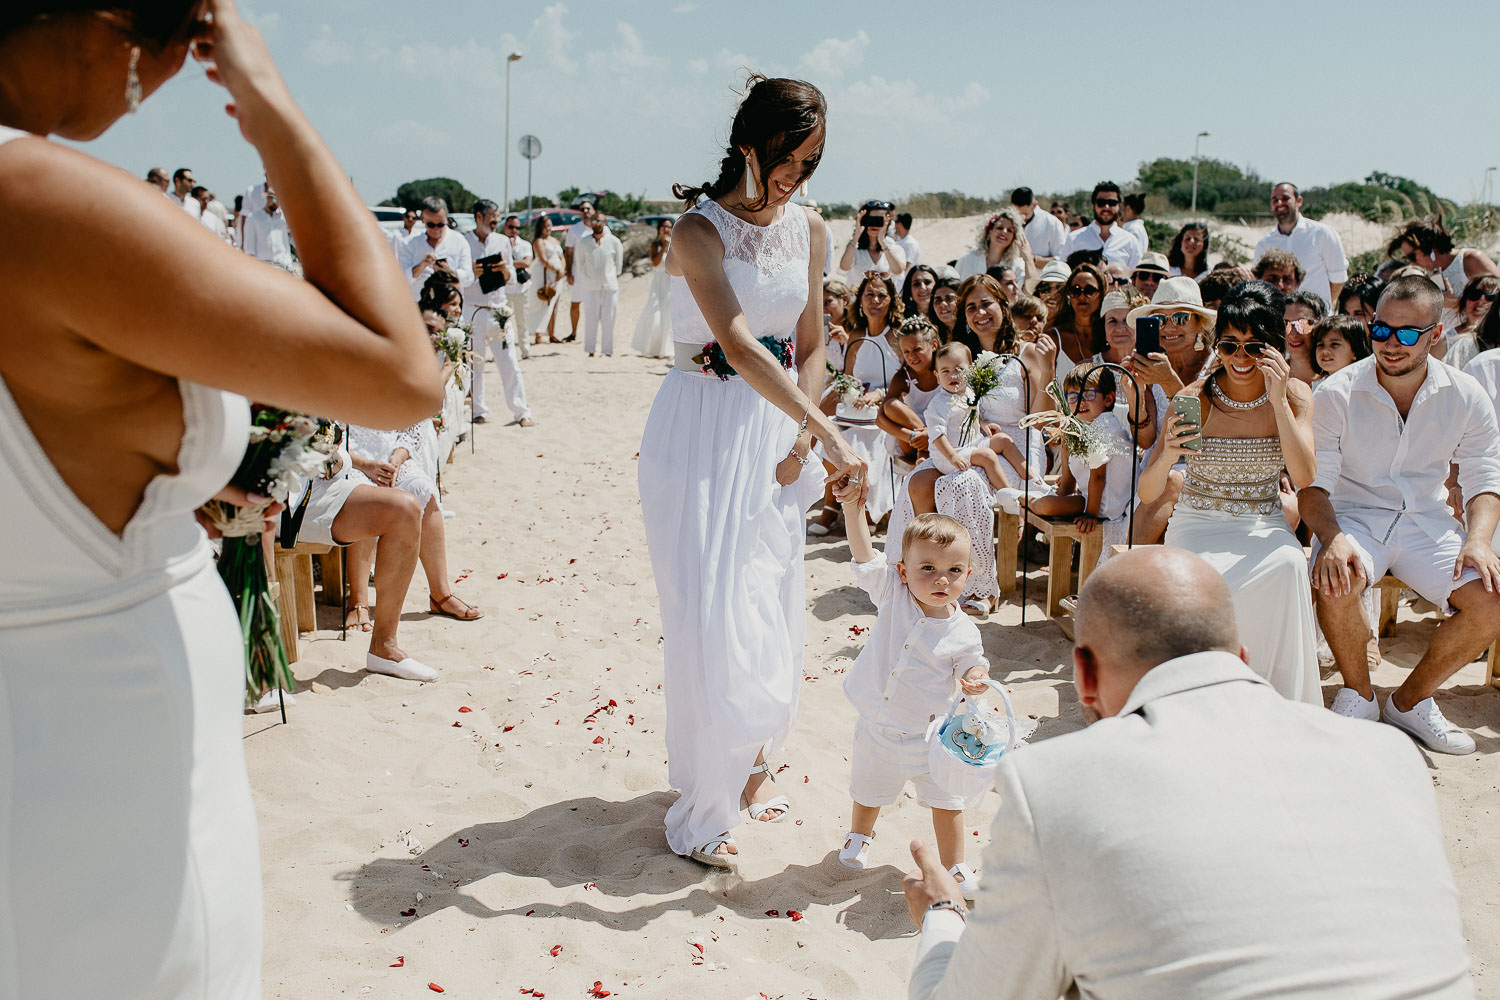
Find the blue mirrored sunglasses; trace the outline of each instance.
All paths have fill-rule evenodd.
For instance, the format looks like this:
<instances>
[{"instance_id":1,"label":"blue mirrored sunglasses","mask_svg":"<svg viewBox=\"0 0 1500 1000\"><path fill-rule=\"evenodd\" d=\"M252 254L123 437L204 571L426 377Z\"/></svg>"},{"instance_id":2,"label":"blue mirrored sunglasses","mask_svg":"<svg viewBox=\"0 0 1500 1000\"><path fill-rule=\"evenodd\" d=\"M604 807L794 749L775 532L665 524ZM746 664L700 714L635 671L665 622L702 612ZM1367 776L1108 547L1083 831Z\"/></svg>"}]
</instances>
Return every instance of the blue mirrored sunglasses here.
<instances>
[{"instance_id":1,"label":"blue mirrored sunglasses","mask_svg":"<svg viewBox=\"0 0 1500 1000\"><path fill-rule=\"evenodd\" d=\"M1436 323L1421 328L1411 327L1394 327L1378 319L1373 319L1369 325L1369 332L1371 340L1378 343L1382 343L1388 340L1393 334L1400 346L1409 347L1415 346L1422 336L1436 328Z\"/></svg>"}]
</instances>

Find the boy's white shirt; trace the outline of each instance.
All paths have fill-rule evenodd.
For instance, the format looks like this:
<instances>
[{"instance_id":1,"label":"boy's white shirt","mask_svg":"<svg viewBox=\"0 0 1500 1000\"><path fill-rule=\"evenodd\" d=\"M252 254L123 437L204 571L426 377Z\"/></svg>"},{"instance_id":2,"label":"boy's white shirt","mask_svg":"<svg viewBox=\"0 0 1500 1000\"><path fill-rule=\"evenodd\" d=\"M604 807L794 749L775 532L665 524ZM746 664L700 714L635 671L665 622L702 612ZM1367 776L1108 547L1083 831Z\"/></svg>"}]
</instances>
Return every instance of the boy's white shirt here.
<instances>
[{"instance_id":1,"label":"boy's white shirt","mask_svg":"<svg viewBox=\"0 0 1500 1000\"><path fill-rule=\"evenodd\" d=\"M867 592L877 606L877 620L844 683L844 692L865 722L911 734L923 733L933 718L947 710L958 690L959 679L970 667L987 665L977 624L953 604L946 619L928 616L900 578L898 569L877 552L870 561L851 563L856 583Z\"/></svg>"}]
</instances>

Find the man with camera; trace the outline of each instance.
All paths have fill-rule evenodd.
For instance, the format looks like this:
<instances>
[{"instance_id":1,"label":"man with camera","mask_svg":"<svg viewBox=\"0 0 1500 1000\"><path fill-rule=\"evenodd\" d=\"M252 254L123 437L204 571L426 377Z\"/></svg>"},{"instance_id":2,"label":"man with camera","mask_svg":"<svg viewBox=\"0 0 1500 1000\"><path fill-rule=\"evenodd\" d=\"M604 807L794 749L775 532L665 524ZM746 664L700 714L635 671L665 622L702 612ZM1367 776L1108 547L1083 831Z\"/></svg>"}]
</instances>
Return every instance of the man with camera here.
<instances>
[{"instance_id":1,"label":"man with camera","mask_svg":"<svg viewBox=\"0 0 1500 1000\"><path fill-rule=\"evenodd\" d=\"M1095 998L1361 997L1365 1000L1473 996L1455 885L1445 854L1431 781L1419 753L1389 728L1352 723L1317 707L1287 700L1246 666L1227 585L1205 561L1182 549L1150 545L1113 557L1090 576L1079 596L1073 666L1078 699L1100 722L1002 756L996 783L1001 803L984 856L983 882L972 914L930 845L912 844L919 868L904 883L911 916L922 927L909 997L1034 1000L1080 995Z\"/></svg>"},{"instance_id":2,"label":"man with camera","mask_svg":"<svg viewBox=\"0 0 1500 1000\"><path fill-rule=\"evenodd\" d=\"M414 300L419 298L426 280L435 273L442 273L461 288L474 282L470 246L463 236L449 226L447 205L441 197L429 196L420 204L420 225L401 246L398 259L409 280Z\"/></svg>"},{"instance_id":3,"label":"man with camera","mask_svg":"<svg viewBox=\"0 0 1500 1000\"><path fill-rule=\"evenodd\" d=\"M533 426L519 366L519 344L524 338L524 325L513 315L503 321L495 312L510 307L508 288L515 278L511 239L496 230L500 216L498 204L483 198L474 203L472 210L476 223L475 231L464 236L473 261L474 281L462 287L464 315L471 322L472 414L475 423L485 423L488 418L485 373L488 355L493 354L507 403L517 424L524 427Z\"/></svg>"}]
</instances>

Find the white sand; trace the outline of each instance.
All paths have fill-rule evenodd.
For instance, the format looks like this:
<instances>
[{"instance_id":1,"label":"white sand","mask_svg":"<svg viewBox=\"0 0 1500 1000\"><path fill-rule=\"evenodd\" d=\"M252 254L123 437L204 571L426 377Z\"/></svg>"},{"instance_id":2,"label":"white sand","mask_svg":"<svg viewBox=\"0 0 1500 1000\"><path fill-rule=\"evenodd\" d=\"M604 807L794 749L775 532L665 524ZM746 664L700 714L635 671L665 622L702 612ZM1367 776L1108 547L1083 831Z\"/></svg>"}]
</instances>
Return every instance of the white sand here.
<instances>
[{"instance_id":1,"label":"white sand","mask_svg":"<svg viewBox=\"0 0 1500 1000\"><path fill-rule=\"evenodd\" d=\"M440 669L441 681L424 686L362 673L365 643L359 632L339 642L336 609L320 608L321 631L304 639L297 704L283 728L274 715L245 718L246 745L260 818L266 906L266 996L426 997L430 981L455 997L584 996L597 979L612 995L648 997L890 997L903 995L914 943L900 888L909 837L931 837L927 813L909 799L882 817L868 872L848 872L834 857L848 824L847 749L855 716L838 686L873 612L848 576L842 538L808 546L807 680L798 721L777 780L796 808L783 824L739 827L741 874L720 876L667 852L661 825L667 803L657 602L637 507L633 457L664 363L625 356L587 361L577 344L539 349L523 368L538 427L526 430L489 423L446 470L450 566L458 594L482 606L487 616L474 624L429 617L420 572L408 597L401 638L408 651ZM1491 898L1500 875L1495 825L1500 814L1500 693L1481 687L1478 663L1449 682L1443 709L1479 740L1479 755L1430 760L1481 997L1500 946L1500 914ZM1014 600L981 627L995 676L1008 681L1019 711L1040 719L1039 740L1080 728L1066 639L1037 611L1045 575L1035 571L1025 629ZM1375 682L1384 691L1400 682L1421 651L1433 625L1406 610ZM930 261L956 256L973 237L978 219L919 222L916 232ZM627 345L646 292L647 279L625 279L616 344ZM993 793L970 819L975 861L998 802ZM1338 844L1328 842L1328 865L1339 866Z\"/></svg>"}]
</instances>

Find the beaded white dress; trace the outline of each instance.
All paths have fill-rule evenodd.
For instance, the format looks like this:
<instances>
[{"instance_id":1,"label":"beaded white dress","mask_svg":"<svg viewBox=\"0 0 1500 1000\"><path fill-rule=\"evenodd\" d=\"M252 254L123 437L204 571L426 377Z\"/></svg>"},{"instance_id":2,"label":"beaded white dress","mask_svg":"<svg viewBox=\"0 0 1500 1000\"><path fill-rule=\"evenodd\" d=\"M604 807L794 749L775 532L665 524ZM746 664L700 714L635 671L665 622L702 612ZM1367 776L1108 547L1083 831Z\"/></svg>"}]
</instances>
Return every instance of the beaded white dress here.
<instances>
[{"instance_id":1,"label":"beaded white dress","mask_svg":"<svg viewBox=\"0 0 1500 1000\"><path fill-rule=\"evenodd\" d=\"M134 1000L249 1000L260 997L261 903L257 833L242 745L245 663L237 616L215 569L211 549L192 512L228 482L245 450L249 410L242 397L179 381L184 427L175 473L156 476L121 534L111 531L68 489L0 380L0 511L0 816L0 998L104 997Z\"/></svg>"},{"instance_id":2,"label":"beaded white dress","mask_svg":"<svg viewBox=\"0 0 1500 1000\"><path fill-rule=\"evenodd\" d=\"M675 368L667 374L651 408L640 449L638 473L642 512L659 598L664 644L666 739L670 785L681 793L665 815L669 848L684 855L740 823L738 801L758 752L772 753L785 741L795 714L802 672L805 617L803 560L806 510L822 494L824 473L819 462L811 462L796 482L784 488L775 482L775 467L796 442L798 425L742 380ZM709 199L690 211L714 224L724 247L724 271L753 334L795 340L795 327L808 302L810 237L806 210L788 205L781 219L764 228L745 222ZM671 277L672 330L675 343L700 347L715 339L684 278Z\"/></svg>"},{"instance_id":3,"label":"beaded white dress","mask_svg":"<svg viewBox=\"0 0 1500 1000\"><path fill-rule=\"evenodd\" d=\"M1232 594L1240 640L1250 653L1250 668L1267 679L1285 698L1323 705L1316 654L1316 629L1307 564L1303 549L1285 521L1278 488L1284 464L1279 438L1227 438L1203 436L1201 450L1187 453L1184 485L1166 530L1165 544L1187 549L1201 556L1222 575Z\"/></svg>"}]
</instances>

